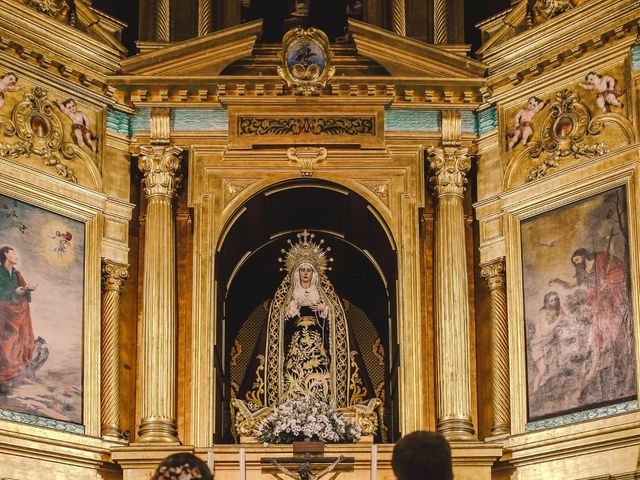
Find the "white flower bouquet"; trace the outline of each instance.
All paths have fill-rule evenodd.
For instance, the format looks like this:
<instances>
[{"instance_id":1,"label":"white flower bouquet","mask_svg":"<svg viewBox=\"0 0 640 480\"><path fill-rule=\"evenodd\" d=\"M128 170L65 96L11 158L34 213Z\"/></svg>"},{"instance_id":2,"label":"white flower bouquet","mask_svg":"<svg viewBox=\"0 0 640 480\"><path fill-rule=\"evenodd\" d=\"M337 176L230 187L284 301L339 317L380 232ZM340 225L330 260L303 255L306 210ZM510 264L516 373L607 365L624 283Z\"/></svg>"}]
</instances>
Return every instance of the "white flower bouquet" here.
<instances>
[{"instance_id":1,"label":"white flower bouquet","mask_svg":"<svg viewBox=\"0 0 640 480\"><path fill-rule=\"evenodd\" d=\"M334 406L311 397L303 397L295 399L290 398L277 407L260 425L257 431L257 439L262 442L275 444L290 443L307 439L327 443L354 443L361 437L360 427L353 424L342 415Z\"/></svg>"}]
</instances>

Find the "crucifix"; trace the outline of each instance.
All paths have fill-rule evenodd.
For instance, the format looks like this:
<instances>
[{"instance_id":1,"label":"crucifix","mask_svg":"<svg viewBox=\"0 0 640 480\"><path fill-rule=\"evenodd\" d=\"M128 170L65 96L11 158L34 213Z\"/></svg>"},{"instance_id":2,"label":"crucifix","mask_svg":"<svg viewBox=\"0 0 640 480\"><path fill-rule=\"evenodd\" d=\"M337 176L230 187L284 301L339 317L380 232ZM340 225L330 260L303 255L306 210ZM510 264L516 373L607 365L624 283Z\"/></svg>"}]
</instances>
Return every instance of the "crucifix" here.
<instances>
[{"instance_id":1,"label":"crucifix","mask_svg":"<svg viewBox=\"0 0 640 480\"><path fill-rule=\"evenodd\" d=\"M271 466L287 477L296 480L319 480L335 470L338 464L354 464L354 457L312 457L308 452L302 457L274 458L261 458L261 464ZM326 467L317 473L313 473L313 468L326 465ZM298 467L293 470L285 465ZM271 473L275 476L277 474Z\"/></svg>"}]
</instances>

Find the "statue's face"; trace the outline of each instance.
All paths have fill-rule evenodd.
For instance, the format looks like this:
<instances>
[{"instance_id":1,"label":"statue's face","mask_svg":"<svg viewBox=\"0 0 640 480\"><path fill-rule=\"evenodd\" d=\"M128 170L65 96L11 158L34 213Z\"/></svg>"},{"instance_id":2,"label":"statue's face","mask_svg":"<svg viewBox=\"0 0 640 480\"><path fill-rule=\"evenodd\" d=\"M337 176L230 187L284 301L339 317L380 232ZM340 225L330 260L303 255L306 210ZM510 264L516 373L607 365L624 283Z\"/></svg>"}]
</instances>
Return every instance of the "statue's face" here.
<instances>
[{"instance_id":1,"label":"statue's face","mask_svg":"<svg viewBox=\"0 0 640 480\"><path fill-rule=\"evenodd\" d=\"M299 269L299 276L301 283L310 283L313 275L313 270L311 266L307 265L302 265Z\"/></svg>"}]
</instances>

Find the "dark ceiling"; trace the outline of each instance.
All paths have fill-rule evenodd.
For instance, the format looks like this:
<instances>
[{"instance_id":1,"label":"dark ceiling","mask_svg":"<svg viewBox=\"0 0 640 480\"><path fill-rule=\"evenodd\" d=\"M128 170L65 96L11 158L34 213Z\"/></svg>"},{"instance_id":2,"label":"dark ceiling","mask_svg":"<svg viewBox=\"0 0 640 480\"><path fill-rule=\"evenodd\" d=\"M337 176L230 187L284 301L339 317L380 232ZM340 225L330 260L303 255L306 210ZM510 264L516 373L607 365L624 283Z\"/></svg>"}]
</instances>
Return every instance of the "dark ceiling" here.
<instances>
[{"instance_id":1,"label":"dark ceiling","mask_svg":"<svg viewBox=\"0 0 640 480\"><path fill-rule=\"evenodd\" d=\"M507 0L486 0L481 2L476 0L464 0L465 34L465 42L472 45L472 51L475 51L480 45L480 35L478 30L476 29L475 24L509 7L511 1ZM138 38L139 11L139 0L133 0L126 1L119 0L93 0L93 5L103 11L125 22L129 25L124 34L123 42L129 49L132 54L135 53L135 42ZM152 21L151 15L144 17ZM406 13L411 16L411 11Z\"/></svg>"}]
</instances>

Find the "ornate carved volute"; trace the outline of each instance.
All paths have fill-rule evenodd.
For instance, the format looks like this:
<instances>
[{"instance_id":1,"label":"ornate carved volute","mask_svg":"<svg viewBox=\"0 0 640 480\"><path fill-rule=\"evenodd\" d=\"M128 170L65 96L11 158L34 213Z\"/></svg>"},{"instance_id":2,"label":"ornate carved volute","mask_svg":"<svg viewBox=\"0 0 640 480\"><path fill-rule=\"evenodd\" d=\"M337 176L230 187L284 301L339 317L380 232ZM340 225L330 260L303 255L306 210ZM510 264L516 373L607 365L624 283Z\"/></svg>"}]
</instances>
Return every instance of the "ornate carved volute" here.
<instances>
[{"instance_id":1,"label":"ornate carved volute","mask_svg":"<svg viewBox=\"0 0 640 480\"><path fill-rule=\"evenodd\" d=\"M121 291L129 274L129 266L127 265L117 263L110 261L104 261L102 269L102 276L103 282L102 287L104 291L110 290Z\"/></svg>"},{"instance_id":2,"label":"ornate carved volute","mask_svg":"<svg viewBox=\"0 0 640 480\"><path fill-rule=\"evenodd\" d=\"M503 261L496 261L496 262L484 265L481 269L481 276L485 279L490 290L492 291L496 289L503 288L505 285L505 266Z\"/></svg>"},{"instance_id":3,"label":"ornate carved volute","mask_svg":"<svg viewBox=\"0 0 640 480\"><path fill-rule=\"evenodd\" d=\"M428 179L433 185L438 196L447 195L455 195L462 196L467 182L466 175L470 168L471 164L470 156L466 147L432 147L427 150L429 164L434 174Z\"/></svg>"},{"instance_id":4,"label":"ornate carved volute","mask_svg":"<svg viewBox=\"0 0 640 480\"><path fill-rule=\"evenodd\" d=\"M172 146L153 145L151 146L141 146L138 166L140 170L144 175L143 181L144 191L147 198L154 196L165 196L172 199L181 181L180 164L182 149L176 146Z\"/></svg>"}]
</instances>

